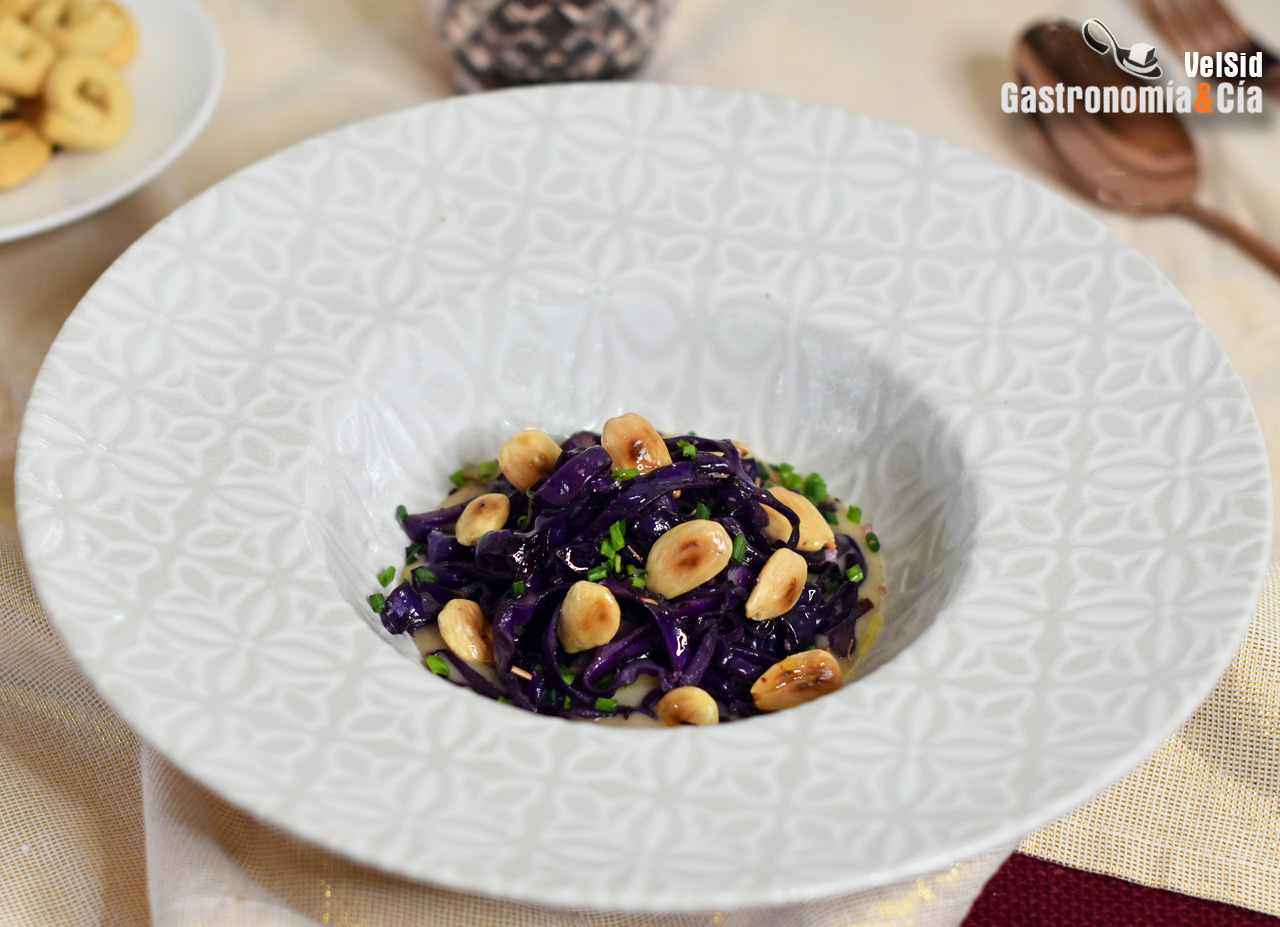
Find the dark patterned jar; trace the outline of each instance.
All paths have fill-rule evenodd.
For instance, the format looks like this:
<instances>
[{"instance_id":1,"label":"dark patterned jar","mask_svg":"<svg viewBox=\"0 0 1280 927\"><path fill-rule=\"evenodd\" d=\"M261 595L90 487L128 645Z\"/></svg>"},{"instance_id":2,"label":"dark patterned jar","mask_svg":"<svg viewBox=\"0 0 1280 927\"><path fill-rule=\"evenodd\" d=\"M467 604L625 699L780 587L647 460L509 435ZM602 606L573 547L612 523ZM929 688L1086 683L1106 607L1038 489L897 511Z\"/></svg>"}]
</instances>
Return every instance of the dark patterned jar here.
<instances>
[{"instance_id":1,"label":"dark patterned jar","mask_svg":"<svg viewBox=\"0 0 1280 927\"><path fill-rule=\"evenodd\" d=\"M672 0L428 0L427 6L445 45L453 57L453 80L460 90L468 91L534 83L621 78L635 74L647 59L663 17Z\"/></svg>"}]
</instances>

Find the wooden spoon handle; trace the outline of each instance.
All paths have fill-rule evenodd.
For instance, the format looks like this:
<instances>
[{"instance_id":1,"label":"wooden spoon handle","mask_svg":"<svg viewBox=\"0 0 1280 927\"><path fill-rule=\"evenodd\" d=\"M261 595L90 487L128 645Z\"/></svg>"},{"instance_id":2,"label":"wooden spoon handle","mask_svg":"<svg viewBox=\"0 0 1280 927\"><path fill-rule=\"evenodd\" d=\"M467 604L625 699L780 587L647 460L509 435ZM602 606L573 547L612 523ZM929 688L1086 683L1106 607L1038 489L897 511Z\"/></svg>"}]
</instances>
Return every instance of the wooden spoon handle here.
<instances>
[{"instance_id":1,"label":"wooden spoon handle","mask_svg":"<svg viewBox=\"0 0 1280 927\"><path fill-rule=\"evenodd\" d=\"M1264 240L1259 236L1230 219L1218 213L1207 210L1191 202L1177 205L1176 211L1212 231L1229 239L1277 275L1280 275L1280 249Z\"/></svg>"}]
</instances>

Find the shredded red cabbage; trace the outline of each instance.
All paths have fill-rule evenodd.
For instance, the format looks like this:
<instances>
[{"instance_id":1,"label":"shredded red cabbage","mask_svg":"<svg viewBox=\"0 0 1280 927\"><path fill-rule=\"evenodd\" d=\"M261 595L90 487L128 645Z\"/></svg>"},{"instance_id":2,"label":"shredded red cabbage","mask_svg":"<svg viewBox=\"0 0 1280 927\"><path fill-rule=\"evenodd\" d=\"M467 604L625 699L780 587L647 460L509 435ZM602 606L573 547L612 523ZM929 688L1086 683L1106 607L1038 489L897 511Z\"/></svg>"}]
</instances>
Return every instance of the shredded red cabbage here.
<instances>
[{"instance_id":1,"label":"shredded red cabbage","mask_svg":"<svg viewBox=\"0 0 1280 927\"><path fill-rule=\"evenodd\" d=\"M433 623L447 602L457 597L475 601L490 620L497 683L445 648L433 653L447 663L449 681L540 714L594 720L639 712L652 716L660 696L676 687L698 686L715 698L724 721L760 714L749 689L766 669L791 654L818 647L846 656L854 651L856 623L873 605L859 594L868 569L859 545L847 534L835 534L836 547L803 553L809 571L798 601L785 615L761 621L746 618L744 607L761 568L777 548L797 549L800 520L761 487L767 481L755 459L742 457L734 443L687 434L664 440L674 462L630 478L619 478L598 434L582 431L563 442L553 473L522 492L499 473L483 491L506 495L511 507L505 526L484 534L473 547L463 546L452 533L466 503L399 518L409 541L405 559L418 565L385 598L380 617L389 633L413 633ZM703 515L720 523L737 542L741 557L697 588L668 600L643 586L644 569L651 546L665 531ZM621 627L610 642L569 655L556 637L561 605L571 585L590 577L612 592L621 610ZM638 706L616 705L617 691L648 674L659 683ZM767 505L785 516L793 529L785 545L766 536ZM823 498L814 501L830 522L837 506L817 479ZM619 522L625 542L613 557L601 552L615 537Z\"/></svg>"}]
</instances>

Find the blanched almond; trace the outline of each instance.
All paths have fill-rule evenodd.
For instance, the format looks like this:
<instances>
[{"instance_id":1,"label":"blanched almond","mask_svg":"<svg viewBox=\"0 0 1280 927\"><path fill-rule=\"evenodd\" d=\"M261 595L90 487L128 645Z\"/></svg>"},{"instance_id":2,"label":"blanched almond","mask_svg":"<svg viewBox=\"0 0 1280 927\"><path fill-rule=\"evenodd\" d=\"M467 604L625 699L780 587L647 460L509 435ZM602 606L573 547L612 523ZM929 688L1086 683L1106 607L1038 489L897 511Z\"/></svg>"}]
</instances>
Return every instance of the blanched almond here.
<instances>
[{"instance_id":1,"label":"blanched almond","mask_svg":"<svg viewBox=\"0 0 1280 927\"><path fill-rule=\"evenodd\" d=\"M474 546L485 534L502 528L508 520L510 513L510 500L502 493L488 493L477 496L468 503L457 520L455 532L458 542L465 546Z\"/></svg>"},{"instance_id":2,"label":"blanched almond","mask_svg":"<svg viewBox=\"0 0 1280 927\"><path fill-rule=\"evenodd\" d=\"M453 599L445 604L438 617L438 628L447 647L459 657L472 661L491 664L493 660L492 631L479 605L474 601L463 599Z\"/></svg>"},{"instance_id":3,"label":"blanched almond","mask_svg":"<svg viewBox=\"0 0 1280 927\"><path fill-rule=\"evenodd\" d=\"M661 436L649 421L637 413L628 413L606 421L602 429L601 444L610 455L614 469L637 469L641 474L672 464L672 458Z\"/></svg>"},{"instance_id":4,"label":"blanched almond","mask_svg":"<svg viewBox=\"0 0 1280 927\"><path fill-rule=\"evenodd\" d=\"M755 585L746 603L745 614L748 619L766 620L785 614L796 604L803 590L808 574L808 565L801 555L785 547L775 551L766 562L757 577Z\"/></svg>"},{"instance_id":5,"label":"blanched almond","mask_svg":"<svg viewBox=\"0 0 1280 927\"><path fill-rule=\"evenodd\" d=\"M560 447L551 437L536 429L526 429L519 432L506 442L499 451L497 458L502 473L514 487L522 491L528 489L553 471L561 453Z\"/></svg>"},{"instance_id":6,"label":"blanched almond","mask_svg":"<svg viewBox=\"0 0 1280 927\"><path fill-rule=\"evenodd\" d=\"M646 561L646 587L668 598L672 598L694 589L712 578L727 566L732 553L733 543L726 529L717 522L707 519L701 519L682 523L669 530L657 539L651 548Z\"/></svg>"},{"instance_id":7,"label":"blanched almond","mask_svg":"<svg viewBox=\"0 0 1280 927\"><path fill-rule=\"evenodd\" d=\"M620 627L621 611L617 600L607 588L594 582L578 581L572 585L562 605L560 618L556 631L559 640L568 653L576 653L603 645L613 639Z\"/></svg>"},{"instance_id":8,"label":"blanched almond","mask_svg":"<svg viewBox=\"0 0 1280 927\"><path fill-rule=\"evenodd\" d=\"M752 686L750 691L755 704L761 711L772 712L800 705L839 690L843 684L842 671L834 655L826 651L816 649L791 655L769 667Z\"/></svg>"},{"instance_id":9,"label":"blanched almond","mask_svg":"<svg viewBox=\"0 0 1280 927\"><path fill-rule=\"evenodd\" d=\"M798 550L810 552L827 547L832 548L836 546L832 527L809 499L802 495L782 487L772 487L768 491L782 504L797 514L800 524ZM769 522L763 531L768 538L785 543L790 538L791 526L784 516L773 512L766 506Z\"/></svg>"},{"instance_id":10,"label":"blanched almond","mask_svg":"<svg viewBox=\"0 0 1280 927\"><path fill-rule=\"evenodd\" d=\"M685 686L673 689L665 694L656 704L655 709L658 719L668 726L695 725L699 726L719 723L719 711L717 703L709 693L697 686Z\"/></svg>"}]
</instances>

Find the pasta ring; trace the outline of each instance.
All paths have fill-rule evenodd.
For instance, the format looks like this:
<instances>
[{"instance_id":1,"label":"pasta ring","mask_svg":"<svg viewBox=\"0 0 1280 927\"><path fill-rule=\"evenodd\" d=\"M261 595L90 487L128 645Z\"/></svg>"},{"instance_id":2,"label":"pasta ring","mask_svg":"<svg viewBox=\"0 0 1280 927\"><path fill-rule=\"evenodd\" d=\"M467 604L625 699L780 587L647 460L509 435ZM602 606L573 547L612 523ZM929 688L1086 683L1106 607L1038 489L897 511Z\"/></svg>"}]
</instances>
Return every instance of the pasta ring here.
<instances>
[{"instance_id":1,"label":"pasta ring","mask_svg":"<svg viewBox=\"0 0 1280 927\"><path fill-rule=\"evenodd\" d=\"M126 21L114 10L96 0L43 0L27 17L30 25L50 38L58 49L66 53L80 53L102 56L119 40L126 28Z\"/></svg>"},{"instance_id":2,"label":"pasta ring","mask_svg":"<svg viewBox=\"0 0 1280 927\"><path fill-rule=\"evenodd\" d=\"M46 81L38 128L53 143L70 149L93 150L105 148L115 144L126 134L132 121L132 102L127 86L119 73L102 59L86 55L72 54L59 59L51 70Z\"/></svg>"},{"instance_id":3,"label":"pasta ring","mask_svg":"<svg viewBox=\"0 0 1280 927\"><path fill-rule=\"evenodd\" d=\"M24 122L16 120L0 121L0 190L6 190L27 180L40 171L49 162L52 152L51 144L31 126Z\"/></svg>"},{"instance_id":4,"label":"pasta ring","mask_svg":"<svg viewBox=\"0 0 1280 927\"><path fill-rule=\"evenodd\" d=\"M49 39L12 16L0 16L0 91L19 97L28 97L38 95L57 54L57 50Z\"/></svg>"},{"instance_id":5,"label":"pasta ring","mask_svg":"<svg viewBox=\"0 0 1280 927\"><path fill-rule=\"evenodd\" d=\"M10 15L23 20L30 12L41 0L0 0L0 16L6 15Z\"/></svg>"},{"instance_id":6,"label":"pasta ring","mask_svg":"<svg viewBox=\"0 0 1280 927\"><path fill-rule=\"evenodd\" d=\"M134 20L127 10L111 0L102 0L102 6L112 11L123 22L123 29L118 39L101 56L114 67L122 68L136 57L139 44L139 33Z\"/></svg>"}]
</instances>

